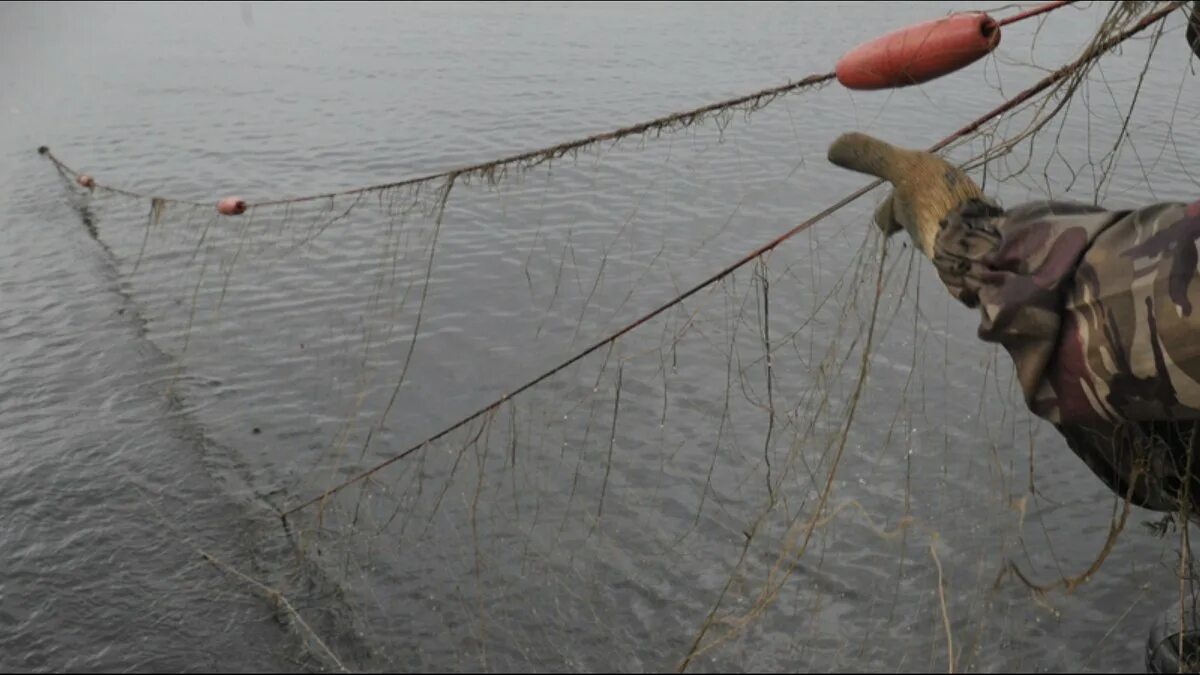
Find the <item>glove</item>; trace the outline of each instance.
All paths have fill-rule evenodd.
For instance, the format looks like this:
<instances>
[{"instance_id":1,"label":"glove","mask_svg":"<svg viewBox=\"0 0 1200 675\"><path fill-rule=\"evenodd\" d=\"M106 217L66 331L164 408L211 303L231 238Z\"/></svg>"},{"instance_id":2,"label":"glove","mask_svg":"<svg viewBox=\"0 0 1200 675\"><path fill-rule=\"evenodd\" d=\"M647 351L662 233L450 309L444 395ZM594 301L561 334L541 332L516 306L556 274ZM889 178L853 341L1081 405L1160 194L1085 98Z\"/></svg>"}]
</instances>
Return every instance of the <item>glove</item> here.
<instances>
[{"instance_id":1,"label":"glove","mask_svg":"<svg viewBox=\"0 0 1200 675\"><path fill-rule=\"evenodd\" d=\"M843 134L829 147L828 160L837 166L884 179L892 184L893 191L876 210L875 223L885 234L890 235L902 229L907 231L915 244L927 257L933 259L935 243L942 219L964 202L982 196L981 190L965 173L934 154L899 148L865 134L855 132Z\"/></svg>"}]
</instances>

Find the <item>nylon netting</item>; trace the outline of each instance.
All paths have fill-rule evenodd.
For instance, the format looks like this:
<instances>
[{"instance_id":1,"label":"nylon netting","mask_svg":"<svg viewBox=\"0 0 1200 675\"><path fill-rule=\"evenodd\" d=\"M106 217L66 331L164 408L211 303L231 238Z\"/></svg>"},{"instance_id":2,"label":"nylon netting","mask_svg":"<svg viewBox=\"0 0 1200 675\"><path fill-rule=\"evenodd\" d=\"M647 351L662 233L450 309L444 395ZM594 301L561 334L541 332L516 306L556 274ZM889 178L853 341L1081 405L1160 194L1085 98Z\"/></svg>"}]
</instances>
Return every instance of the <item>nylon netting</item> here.
<instances>
[{"instance_id":1,"label":"nylon netting","mask_svg":"<svg viewBox=\"0 0 1200 675\"><path fill-rule=\"evenodd\" d=\"M1026 669L1051 664L1095 669L1144 642L1143 620L1179 598L1180 534L1158 537L1136 524L1159 516L1134 510L1125 527L1120 497L1106 493L1053 432L1026 412L1006 355L974 340L975 314L950 300L930 267L900 237L887 241L869 224L880 188L515 397L513 388L695 284L725 263L821 209L794 188L803 181L836 196L862 181L830 170L823 147L843 126L835 87L782 96L752 113L727 112L659 133L596 145L508 174L471 175L252 209L233 219L203 206L73 189L70 203L105 248L148 340L172 360L167 414L188 418L202 433L198 443L256 523L245 544L257 563L240 578L257 580L295 631L296 651L312 668L477 670ZM954 144L947 153L1006 205L1045 195L1132 205L1195 185L1193 82L1178 14ZM1086 49L1094 32L1046 57L1002 51L984 63L997 102ZM1098 34L1115 34L1162 5L1142 3L1087 10L1105 17ZM407 450L411 454L281 520L278 515ZM1074 592L1031 590L1084 572L1101 556L1105 564ZM1135 102L1147 95L1174 97L1170 120ZM886 130L888 110L922 103L919 88L883 105L878 122ZM421 441L480 408L483 414L432 442ZM163 517L186 533L185 509ZM1104 551L1115 521L1124 524L1110 551ZM970 120L947 115L946 132Z\"/></svg>"}]
</instances>

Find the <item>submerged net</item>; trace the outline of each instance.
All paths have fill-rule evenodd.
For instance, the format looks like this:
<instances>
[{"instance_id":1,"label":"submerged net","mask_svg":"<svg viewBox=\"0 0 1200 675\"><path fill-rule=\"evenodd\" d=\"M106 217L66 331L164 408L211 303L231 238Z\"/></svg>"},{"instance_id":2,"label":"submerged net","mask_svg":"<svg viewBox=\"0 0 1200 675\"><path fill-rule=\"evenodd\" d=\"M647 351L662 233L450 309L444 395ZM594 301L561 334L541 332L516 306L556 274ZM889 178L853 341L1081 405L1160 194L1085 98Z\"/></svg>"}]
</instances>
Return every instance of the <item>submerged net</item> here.
<instances>
[{"instance_id":1,"label":"submerged net","mask_svg":"<svg viewBox=\"0 0 1200 675\"><path fill-rule=\"evenodd\" d=\"M71 203L109 256L147 340L173 360L174 374L162 384L174 414L194 420L214 468L253 517L249 570L212 559L230 581L272 599L309 667L323 669L620 670L1105 668L1145 642L1144 620L1179 598L1186 530L1162 539L1125 523L1156 519L1106 492L1052 431L1027 413L1006 355L974 340L975 314L951 301L928 265L898 238L886 242L869 223L879 190L708 282L713 272L825 206L810 195L850 193L862 178L829 172L823 150L845 123L838 88L795 87L796 96L783 91L505 164L310 199L255 203L239 218L218 216L210 204L77 189ZM1176 134L1195 119L1180 103L1194 97L1180 12L1151 23L1167 2L1072 9L1093 19L1042 57L1043 34L985 61L994 102L1004 101L1066 62L1052 84L954 140L948 154L1005 204L1048 196L1131 206L1150 199L1184 199L1161 186L1193 186L1197 170ZM926 108L936 95L950 132L983 112L933 84L890 97L878 113ZM1135 104L1149 93L1176 98L1167 121ZM1099 47L1141 22L1150 26L1103 59ZM613 334L691 288L696 291L612 340ZM187 518L165 518L185 533Z\"/></svg>"}]
</instances>

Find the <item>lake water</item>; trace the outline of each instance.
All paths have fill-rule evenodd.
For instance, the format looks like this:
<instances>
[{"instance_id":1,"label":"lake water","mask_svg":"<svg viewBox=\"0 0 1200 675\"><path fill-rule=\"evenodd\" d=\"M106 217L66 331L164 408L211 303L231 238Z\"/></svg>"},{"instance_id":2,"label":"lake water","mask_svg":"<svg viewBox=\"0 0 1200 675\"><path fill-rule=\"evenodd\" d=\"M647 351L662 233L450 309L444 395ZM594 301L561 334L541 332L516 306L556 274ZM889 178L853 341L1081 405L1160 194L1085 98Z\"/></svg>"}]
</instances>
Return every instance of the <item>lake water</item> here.
<instances>
[{"instance_id":1,"label":"lake water","mask_svg":"<svg viewBox=\"0 0 1200 675\"><path fill-rule=\"evenodd\" d=\"M148 219L149 201L82 194L34 151L41 144L106 185L207 204L232 193L255 201L380 184L555 143L826 71L850 46L903 25L969 7L956 3L607 3L8 3L0 7L0 625L0 667L19 671L286 670L337 666L355 670L673 670L686 655L719 598L720 610L690 670L945 670L981 671L1140 670L1149 622L1178 598L1176 533L1158 539L1140 525L1158 516L1136 510L1102 569L1076 592L1037 598L1011 576L996 584L1007 559L1041 582L1084 571L1105 544L1115 500L1055 435L1025 412L1006 356L975 341L976 314L951 302L899 237L890 241L866 387L854 393L875 295L880 242L867 226L880 189L626 337L330 501L281 521L277 514L410 447L746 254L866 182L827 163L824 149L837 134L857 128L909 147L928 146L1078 54L1102 18L1100 4L1066 9L1007 29L997 54L947 78L900 92L850 92L835 85L782 98L758 112L568 157L498 181L455 184L440 215L436 186L259 210L233 220L172 203ZM1051 194L1118 207L1196 198L1197 92L1178 15L1159 41L1118 155L1111 157L1154 33L1105 58L1059 121L976 177L1006 205ZM794 556L823 492L837 456L827 504L802 556ZM231 569L281 592L307 625L292 614ZM950 153L961 161L984 147L979 139ZM998 127L1000 137L1021 131L1021 118ZM856 408L841 454L838 431ZM772 344L769 394L764 343Z\"/></svg>"}]
</instances>

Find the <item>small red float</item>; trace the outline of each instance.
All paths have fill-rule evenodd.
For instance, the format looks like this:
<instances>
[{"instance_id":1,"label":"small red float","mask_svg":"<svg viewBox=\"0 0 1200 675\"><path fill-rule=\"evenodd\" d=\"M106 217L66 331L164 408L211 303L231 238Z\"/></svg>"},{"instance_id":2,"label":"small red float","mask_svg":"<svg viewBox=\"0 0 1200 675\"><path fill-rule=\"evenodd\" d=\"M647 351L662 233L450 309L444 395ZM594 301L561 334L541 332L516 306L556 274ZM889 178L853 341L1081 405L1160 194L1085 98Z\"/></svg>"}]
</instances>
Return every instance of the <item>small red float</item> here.
<instances>
[{"instance_id":1,"label":"small red float","mask_svg":"<svg viewBox=\"0 0 1200 675\"><path fill-rule=\"evenodd\" d=\"M227 197L219 201L217 205L217 209L220 214L227 215L240 215L246 210L247 206L245 201L236 197Z\"/></svg>"},{"instance_id":2,"label":"small red float","mask_svg":"<svg viewBox=\"0 0 1200 675\"><path fill-rule=\"evenodd\" d=\"M91 189L95 187L95 182L93 178L85 174L79 174L76 179L78 184L86 188Z\"/></svg>"},{"instance_id":3,"label":"small red float","mask_svg":"<svg viewBox=\"0 0 1200 675\"><path fill-rule=\"evenodd\" d=\"M902 87L923 83L967 66L994 50L1000 43L1000 27L988 14L972 12L956 14L898 30L860 45L843 56L837 63L836 74L840 83L850 89L871 90Z\"/></svg>"}]
</instances>

